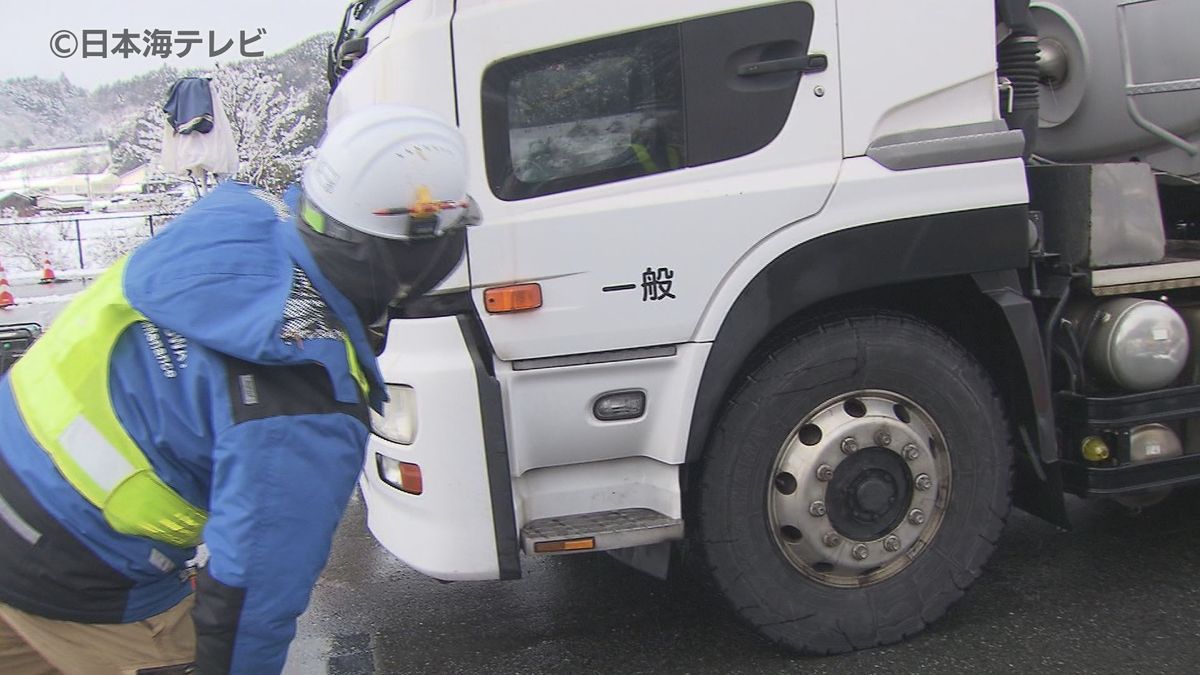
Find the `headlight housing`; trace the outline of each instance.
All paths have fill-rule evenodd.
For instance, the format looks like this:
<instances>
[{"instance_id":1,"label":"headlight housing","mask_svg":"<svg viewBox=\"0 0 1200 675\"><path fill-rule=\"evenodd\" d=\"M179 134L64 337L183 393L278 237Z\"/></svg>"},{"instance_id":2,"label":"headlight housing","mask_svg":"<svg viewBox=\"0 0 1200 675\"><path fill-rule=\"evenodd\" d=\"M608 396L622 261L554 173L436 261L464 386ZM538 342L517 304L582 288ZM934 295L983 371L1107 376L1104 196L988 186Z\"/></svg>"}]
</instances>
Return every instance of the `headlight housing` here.
<instances>
[{"instance_id":1,"label":"headlight housing","mask_svg":"<svg viewBox=\"0 0 1200 675\"><path fill-rule=\"evenodd\" d=\"M417 414L415 390L409 386L388 384L389 401L384 404L383 415L378 414L372 408L371 415L371 427L374 434L388 441L403 445L410 445L414 442L417 431Z\"/></svg>"}]
</instances>

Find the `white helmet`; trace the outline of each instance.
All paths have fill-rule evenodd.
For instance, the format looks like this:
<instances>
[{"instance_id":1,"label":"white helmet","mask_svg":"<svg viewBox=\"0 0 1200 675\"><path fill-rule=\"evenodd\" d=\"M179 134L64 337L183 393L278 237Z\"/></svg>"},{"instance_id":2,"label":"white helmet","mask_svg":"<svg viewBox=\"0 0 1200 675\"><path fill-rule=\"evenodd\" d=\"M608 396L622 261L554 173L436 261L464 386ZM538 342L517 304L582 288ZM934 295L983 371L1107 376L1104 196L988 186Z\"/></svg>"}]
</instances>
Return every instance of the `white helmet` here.
<instances>
[{"instance_id":1,"label":"white helmet","mask_svg":"<svg viewBox=\"0 0 1200 675\"><path fill-rule=\"evenodd\" d=\"M466 194L467 166L465 144L458 130L429 111L395 104L378 104L347 116L325 134L302 177L303 194L302 217L315 230L338 238L338 231L349 235L343 228L382 238L404 240L434 237L467 223L468 202Z\"/></svg>"}]
</instances>

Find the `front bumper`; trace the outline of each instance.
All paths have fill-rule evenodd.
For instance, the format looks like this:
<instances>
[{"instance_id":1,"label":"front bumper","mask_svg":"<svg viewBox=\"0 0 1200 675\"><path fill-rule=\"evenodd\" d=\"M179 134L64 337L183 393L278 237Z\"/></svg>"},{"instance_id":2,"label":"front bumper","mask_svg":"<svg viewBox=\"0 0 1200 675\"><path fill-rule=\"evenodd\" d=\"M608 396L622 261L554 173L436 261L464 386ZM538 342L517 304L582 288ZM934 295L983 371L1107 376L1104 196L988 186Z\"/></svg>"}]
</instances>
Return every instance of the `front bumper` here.
<instances>
[{"instance_id":1,"label":"front bumper","mask_svg":"<svg viewBox=\"0 0 1200 675\"><path fill-rule=\"evenodd\" d=\"M412 445L400 445L371 434L360 484L367 504L368 528L385 548L419 572L443 580L482 580L519 577L519 555L498 386L483 367L482 356L470 333L468 319L454 316L394 320L389 327L388 344L379 362L386 382L410 386L416 391L417 430ZM420 466L424 487L421 495L406 494L381 480L376 463L376 454Z\"/></svg>"}]
</instances>

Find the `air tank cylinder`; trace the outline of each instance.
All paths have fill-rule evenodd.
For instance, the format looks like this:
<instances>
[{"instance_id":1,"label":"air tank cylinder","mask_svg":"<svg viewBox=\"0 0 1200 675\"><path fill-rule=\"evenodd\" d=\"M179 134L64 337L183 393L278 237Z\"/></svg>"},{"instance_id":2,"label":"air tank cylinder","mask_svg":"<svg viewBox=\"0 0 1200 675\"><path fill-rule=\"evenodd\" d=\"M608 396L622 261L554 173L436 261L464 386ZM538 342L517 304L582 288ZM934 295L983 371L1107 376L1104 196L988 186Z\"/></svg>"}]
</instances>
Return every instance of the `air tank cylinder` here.
<instances>
[{"instance_id":1,"label":"air tank cylinder","mask_svg":"<svg viewBox=\"0 0 1200 675\"><path fill-rule=\"evenodd\" d=\"M1089 327L1086 349L1089 368L1122 389L1133 392L1149 391L1169 386L1180 376L1189 360L1189 337L1186 325L1178 312L1167 304L1153 300L1126 297L1107 300L1098 306L1084 325Z\"/></svg>"},{"instance_id":2,"label":"air tank cylinder","mask_svg":"<svg viewBox=\"0 0 1200 675\"><path fill-rule=\"evenodd\" d=\"M1130 433L1130 462L1137 463L1153 460L1177 457L1183 455L1183 448L1179 436L1167 426L1155 423L1142 425L1133 428Z\"/></svg>"}]
</instances>

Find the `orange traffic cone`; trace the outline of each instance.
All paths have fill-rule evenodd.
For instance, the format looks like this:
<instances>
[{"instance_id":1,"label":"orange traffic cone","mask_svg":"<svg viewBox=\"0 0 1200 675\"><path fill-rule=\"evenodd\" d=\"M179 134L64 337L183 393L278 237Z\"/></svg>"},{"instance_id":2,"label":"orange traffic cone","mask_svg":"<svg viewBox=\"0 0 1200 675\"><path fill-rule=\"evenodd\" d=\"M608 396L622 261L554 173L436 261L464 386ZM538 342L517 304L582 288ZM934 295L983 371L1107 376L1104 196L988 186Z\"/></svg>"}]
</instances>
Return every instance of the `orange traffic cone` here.
<instances>
[{"instance_id":1,"label":"orange traffic cone","mask_svg":"<svg viewBox=\"0 0 1200 675\"><path fill-rule=\"evenodd\" d=\"M0 308L7 308L15 305L15 298L10 290L9 285L3 265L0 262Z\"/></svg>"},{"instance_id":2,"label":"orange traffic cone","mask_svg":"<svg viewBox=\"0 0 1200 675\"><path fill-rule=\"evenodd\" d=\"M56 276L48 256L47 252L43 264L42 276L39 283L44 284L54 283L56 280Z\"/></svg>"}]
</instances>

